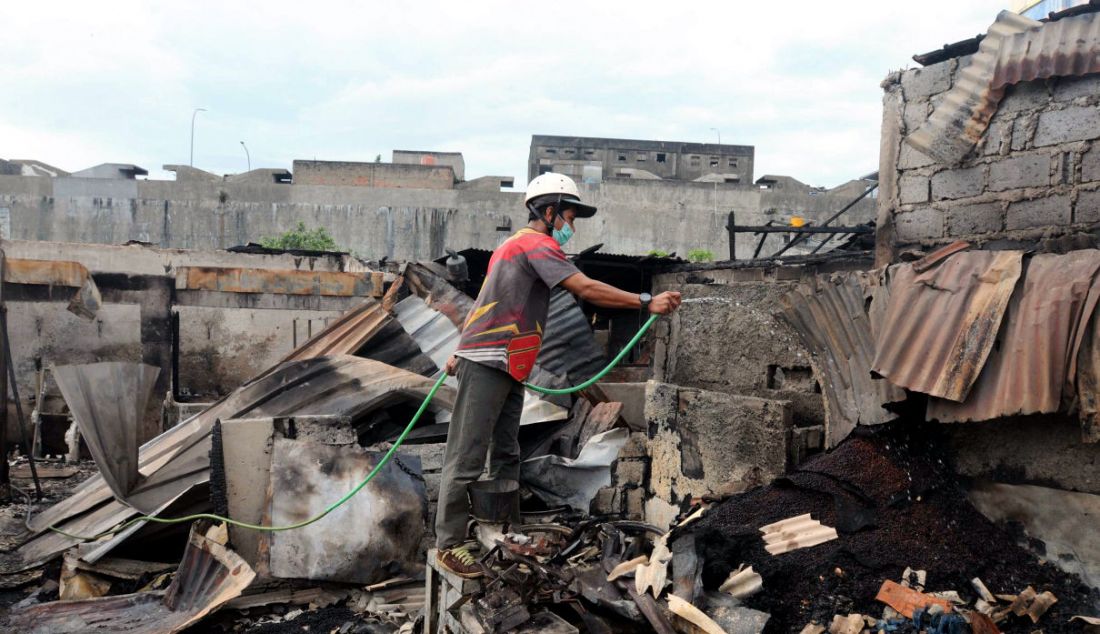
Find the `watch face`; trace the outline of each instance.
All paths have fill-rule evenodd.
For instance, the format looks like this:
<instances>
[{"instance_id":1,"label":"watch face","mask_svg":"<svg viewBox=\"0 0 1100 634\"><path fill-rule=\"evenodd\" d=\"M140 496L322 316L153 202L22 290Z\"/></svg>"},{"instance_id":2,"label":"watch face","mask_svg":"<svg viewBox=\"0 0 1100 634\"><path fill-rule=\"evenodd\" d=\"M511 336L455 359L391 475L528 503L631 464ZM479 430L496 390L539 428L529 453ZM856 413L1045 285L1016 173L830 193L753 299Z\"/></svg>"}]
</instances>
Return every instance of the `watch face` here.
<instances>
[{"instance_id":1,"label":"watch face","mask_svg":"<svg viewBox=\"0 0 1100 634\"><path fill-rule=\"evenodd\" d=\"M651 294L647 293L640 293L640 298L642 302L649 302L653 299L652 298Z\"/></svg>"}]
</instances>

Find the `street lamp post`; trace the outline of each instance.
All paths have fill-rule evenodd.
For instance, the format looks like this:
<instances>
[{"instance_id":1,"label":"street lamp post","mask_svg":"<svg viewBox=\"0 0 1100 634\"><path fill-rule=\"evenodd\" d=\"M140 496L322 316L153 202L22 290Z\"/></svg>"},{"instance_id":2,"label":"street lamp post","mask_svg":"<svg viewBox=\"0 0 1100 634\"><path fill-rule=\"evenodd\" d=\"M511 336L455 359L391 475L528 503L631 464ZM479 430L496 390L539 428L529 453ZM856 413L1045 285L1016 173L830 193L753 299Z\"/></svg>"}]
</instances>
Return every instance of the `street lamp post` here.
<instances>
[{"instance_id":1,"label":"street lamp post","mask_svg":"<svg viewBox=\"0 0 1100 634\"><path fill-rule=\"evenodd\" d=\"M244 149L246 156L247 163L248 167L248 171L251 171L250 155L247 147L244 141L240 141L240 143Z\"/></svg>"},{"instance_id":2,"label":"street lamp post","mask_svg":"<svg viewBox=\"0 0 1100 634\"><path fill-rule=\"evenodd\" d=\"M196 118L198 112L207 110L204 108L196 108L193 112L191 126L190 154L190 160L189 165L193 168L193 159L194 137L195 118Z\"/></svg>"}]
</instances>

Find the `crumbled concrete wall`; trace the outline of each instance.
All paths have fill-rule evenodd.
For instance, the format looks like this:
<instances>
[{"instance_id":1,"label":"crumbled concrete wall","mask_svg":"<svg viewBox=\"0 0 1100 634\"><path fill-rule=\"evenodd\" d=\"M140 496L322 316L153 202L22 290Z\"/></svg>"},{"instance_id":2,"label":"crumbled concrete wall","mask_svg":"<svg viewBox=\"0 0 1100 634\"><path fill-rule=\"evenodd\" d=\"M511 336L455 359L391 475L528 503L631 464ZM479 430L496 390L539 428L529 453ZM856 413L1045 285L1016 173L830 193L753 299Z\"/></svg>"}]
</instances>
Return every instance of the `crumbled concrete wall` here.
<instances>
[{"instance_id":1,"label":"crumbled concrete wall","mask_svg":"<svg viewBox=\"0 0 1100 634\"><path fill-rule=\"evenodd\" d=\"M998 239L1028 240L1092 227L1100 215L1100 74L1021 83L1009 88L979 145L960 165L944 165L909 146L902 140L925 122L970 60L966 57L890 75L883 84L885 90L880 171L882 186L879 199L878 248L880 265L894 259L899 249L916 245L931 246L959 239L986 241Z\"/></svg>"},{"instance_id":2,"label":"crumbled concrete wall","mask_svg":"<svg viewBox=\"0 0 1100 634\"><path fill-rule=\"evenodd\" d=\"M652 381L647 384L645 412L649 427L648 455L650 459L646 521L664 527L683 503L693 498L710 495L727 495L755 484L766 482L783 473L786 467L786 439L792 424L791 403L696 389Z\"/></svg>"}]
</instances>

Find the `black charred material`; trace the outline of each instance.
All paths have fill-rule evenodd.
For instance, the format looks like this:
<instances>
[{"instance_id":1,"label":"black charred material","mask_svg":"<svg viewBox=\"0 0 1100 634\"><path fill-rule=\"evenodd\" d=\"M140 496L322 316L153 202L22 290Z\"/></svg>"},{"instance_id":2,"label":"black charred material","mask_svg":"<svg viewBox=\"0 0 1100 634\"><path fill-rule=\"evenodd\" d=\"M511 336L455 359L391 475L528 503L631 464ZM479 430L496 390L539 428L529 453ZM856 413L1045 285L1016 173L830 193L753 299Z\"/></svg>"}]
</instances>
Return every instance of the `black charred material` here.
<instances>
[{"instance_id":1,"label":"black charred material","mask_svg":"<svg viewBox=\"0 0 1100 634\"><path fill-rule=\"evenodd\" d=\"M994 594L1016 594L1028 585L1053 592L1059 600L1042 619L1045 633L1073 631L1069 616L1087 612L1100 596L1075 577L1049 564L1041 564L1034 554L1017 545L1017 539L989 521L970 504L956 476L943 460L946 450L935 435L937 428L909 420L859 430L829 453L811 459L795 471L769 485L734 496L685 529L694 533L699 555L704 560L702 580L706 590L714 590L741 564L751 565L763 578L763 591L747 599L746 606L772 614L764 632L797 632L811 620L828 624L835 614L881 614L882 605L873 599L884 579L901 579L904 568L925 569L933 589L954 589L968 602L975 600L969 580L979 576ZM838 527L839 539L775 556L766 553L758 527L806 513L824 525ZM1029 619L1002 623L1003 632L1029 632L1035 628Z\"/></svg>"}]
</instances>

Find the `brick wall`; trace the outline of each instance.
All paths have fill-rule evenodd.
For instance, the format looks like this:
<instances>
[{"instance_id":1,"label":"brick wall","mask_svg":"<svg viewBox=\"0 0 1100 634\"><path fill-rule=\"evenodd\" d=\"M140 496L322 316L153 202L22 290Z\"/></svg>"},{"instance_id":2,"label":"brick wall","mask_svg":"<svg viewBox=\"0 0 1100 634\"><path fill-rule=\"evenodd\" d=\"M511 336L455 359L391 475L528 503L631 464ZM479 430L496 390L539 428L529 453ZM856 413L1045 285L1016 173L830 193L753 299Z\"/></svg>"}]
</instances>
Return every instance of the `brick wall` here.
<instances>
[{"instance_id":1,"label":"brick wall","mask_svg":"<svg viewBox=\"0 0 1100 634\"><path fill-rule=\"evenodd\" d=\"M295 160L293 164L293 185L355 186L381 188L453 189L455 181L454 171L450 166L442 165L431 166L402 164L329 161L307 161Z\"/></svg>"},{"instance_id":2,"label":"brick wall","mask_svg":"<svg viewBox=\"0 0 1100 634\"><path fill-rule=\"evenodd\" d=\"M882 189L879 199L878 263L895 258L898 249L918 245L929 246L961 239L979 242L997 239L1027 240L1091 227L1100 217L1100 74L1022 83L1009 88L980 143L960 165L944 165L908 146L902 139L925 122L970 59L965 57L890 75L883 84L885 90L880 167Z\"/></svg>"}]
</instances>

